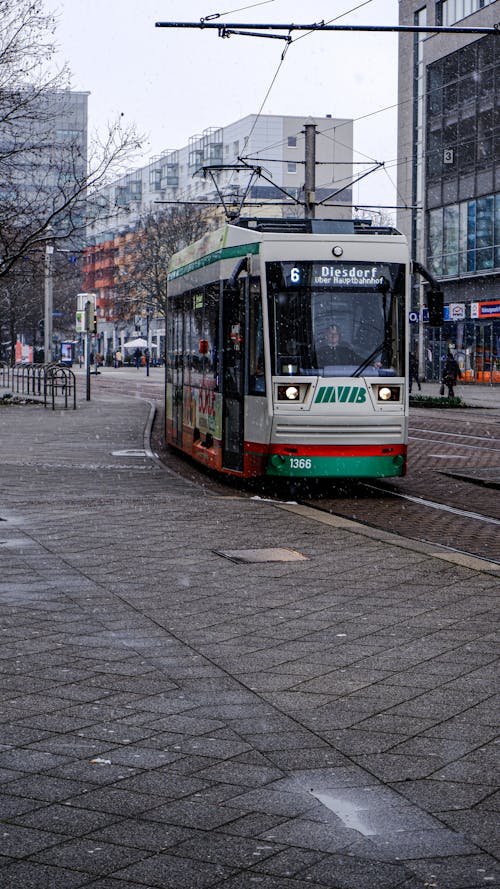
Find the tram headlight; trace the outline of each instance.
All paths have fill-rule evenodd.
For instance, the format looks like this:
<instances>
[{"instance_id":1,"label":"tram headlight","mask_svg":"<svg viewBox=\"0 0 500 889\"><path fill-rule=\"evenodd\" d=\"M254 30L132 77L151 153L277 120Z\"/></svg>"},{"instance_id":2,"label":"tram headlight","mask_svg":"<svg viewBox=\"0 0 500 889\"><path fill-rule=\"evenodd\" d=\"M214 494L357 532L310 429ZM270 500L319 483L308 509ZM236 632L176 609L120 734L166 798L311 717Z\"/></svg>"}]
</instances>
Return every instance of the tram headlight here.
<instances>
[{"instance_id":1,"label":"tram headlight","mask_svg":"<svg viewBox=\"0 0 500 889\"><path fill-rule=\"evenodd\" d=\"M290 382L288 383L277 383L275 390L275 401L282 404L285 403L288 405L293 403L294 405L302 404L306 401L308 393L310 389L310 384L294 383Z\"/></svg>"},{"instance_id":2,"label":"tram headlight","mask_svg":"<svg viewBox=\"0 0 500 889\"><path fill-rule=\"evenodd\" d=\"M278 399L281 400L295 401L299 400L300 396L300 391L298 387L293 385L285 386L278 386Z\"/></svg>"},{"instance_id":3,"label":"tram headlight","mask_svg":"<svg viewBox=\"0 0 500 889\"><path fill-rule=\"evenodd\" d=\"M391 394L392 396L391 389L388 387L382 387L380 388L379 389L378 396L380 400L385 400L383 401L391 400Z\"/></svg>"},{"instance_id":4,"label":"tram headlight","mask_svg":"<svg viewBox=\"0 0 500 889\"><path fill-rule=\"evenodd\" d=\"M399 386L381 385L377 387L377 399L384 402L391 401L401 401L401 390Z\"/></svg>"}]
</instances>

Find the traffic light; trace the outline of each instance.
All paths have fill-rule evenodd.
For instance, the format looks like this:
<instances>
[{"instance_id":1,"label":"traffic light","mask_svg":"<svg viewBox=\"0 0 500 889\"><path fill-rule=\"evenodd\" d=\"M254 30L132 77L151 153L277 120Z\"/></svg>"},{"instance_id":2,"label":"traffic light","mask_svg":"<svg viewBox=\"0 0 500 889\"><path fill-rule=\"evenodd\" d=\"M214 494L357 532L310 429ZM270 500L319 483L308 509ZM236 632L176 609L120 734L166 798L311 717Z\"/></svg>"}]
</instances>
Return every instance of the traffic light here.
<instances>
[{"instance_id":1,"label":"traffic light","mask_svg":"<svg viewBox=\"0 0 500 889\"><path fill-rule=\"evenodd\" d=\"M439 327L443 325L444 317L444 293L440 290L429 290L427 294L428 322L430 326Z\"/></svg>"},{"instance_id":2,"label":"traffic light","mask_svg":"<svg viewBox=\"0 0 500 889\"><path fill-rule=\"evenodd\" d=\"M94 307L92 302L88 301L85 305L85 328L86 332L91 333L95 333L97 328L97 318Z\"/></svg>"}]
</instances>

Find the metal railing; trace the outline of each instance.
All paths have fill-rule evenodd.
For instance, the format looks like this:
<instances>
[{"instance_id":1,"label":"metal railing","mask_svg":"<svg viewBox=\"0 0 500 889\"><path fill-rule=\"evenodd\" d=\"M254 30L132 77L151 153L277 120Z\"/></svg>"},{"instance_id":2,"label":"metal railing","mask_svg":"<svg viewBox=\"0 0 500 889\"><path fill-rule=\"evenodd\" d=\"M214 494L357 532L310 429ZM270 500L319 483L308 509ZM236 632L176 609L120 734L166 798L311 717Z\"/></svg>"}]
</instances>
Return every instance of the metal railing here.
<instances>
[{"instance_id":1,"label":"metal railing","mask_svg":"<svg viewBox=\"0 0 500 889\"><path fill-rule=\"evenodd\" d=\"M14 395L29 398L43 403L45 407L51 405L52 409L72 407L76 411L76 382L74 373L68 368L60 366L55 363L45 365L35 364L18 364L11 366L4 362L0 362L0 387L9 390Z\"/></svg>"}]
</instances>

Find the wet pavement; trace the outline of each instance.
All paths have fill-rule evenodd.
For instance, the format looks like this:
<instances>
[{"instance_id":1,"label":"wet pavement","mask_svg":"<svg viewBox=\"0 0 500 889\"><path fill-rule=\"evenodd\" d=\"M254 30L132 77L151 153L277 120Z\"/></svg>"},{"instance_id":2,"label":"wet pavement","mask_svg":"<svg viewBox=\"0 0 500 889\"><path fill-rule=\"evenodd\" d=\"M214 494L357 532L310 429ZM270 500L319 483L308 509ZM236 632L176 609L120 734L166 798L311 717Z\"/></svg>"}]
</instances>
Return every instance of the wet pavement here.
<instances>
[{"instance_id":1,"label":"wet pavement","mask_svg":"<svg viewBox=\"0 0 500 889\"><path fill-rule=\"evenodd\" d=\"M0 776L2 827L0 885L7 889L93 887L102 889L223 887L227 889L424 889L470 889L498 885L496 652L494 634L499 575L489 561L457 555L293 503L276 503L181 476L155 458L148 445L153 412L148 402L95 386L91 402L80 401L77 412L45 410L38 406L0 408L0 601L2 606Z\"/></svg>"}]
</instances>

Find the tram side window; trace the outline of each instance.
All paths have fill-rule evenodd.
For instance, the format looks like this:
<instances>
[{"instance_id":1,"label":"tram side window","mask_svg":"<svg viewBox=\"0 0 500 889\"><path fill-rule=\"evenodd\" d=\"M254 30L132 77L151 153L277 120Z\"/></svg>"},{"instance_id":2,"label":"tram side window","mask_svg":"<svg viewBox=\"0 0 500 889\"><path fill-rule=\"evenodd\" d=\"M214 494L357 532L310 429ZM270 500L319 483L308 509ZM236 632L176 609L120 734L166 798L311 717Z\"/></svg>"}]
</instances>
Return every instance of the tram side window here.
<instances>
[{"instance_id":1,"label":"tram side window","mask_svg":"<svg viewBox=\"0 0 500 889\"><path fill-rule=\"evenodd\" d=\"M217 361L217 347L216 347L218 327L218 314L219 284L208 286L205 291L205 297L201 339L198 345L200 354L203 360L203 386L206 388L214 389L216 385Z\"/></svg>"},{"instance_id":2,"label":"tram side window","mask_svg":"<svg viewBox=\"0 0 500 889\"><path fill-rule=\"evenodd\" d=\"M189 380L191 385L198 388L203 384L203 353L200 349L200 344L202 340L204 304L204 295L203 291L196 291L191 294L190 301L190 307L186 327L186 359L185 366L189 368Z\"/></svg>"},{"instance_id":3,"label":"tram side window","mask_svg":"<svg viewBox=\"0 0 500 889\"><path fill-rule=\"evenodd\" d=\"M249 366L249 394L254 395L261 395L265 394L266 389L264 369L264 347L263 324L261 294L259 283L258 281L252 281L250 287L249 318L249 352L248 356Z\"/></svg>"},{"instance_id":4,"label":"tram side window","mask_svg":"<svg viewBox=\"0 0 500 889\"><path fill-rule=\"evenodd\" d=\"M217 351L216 347L218 318L218 286L192 291L184 298L183 305L178 307L179 317L173 322L174 342L178 341L182 354L183 384L199 388L216 388ZM176 362L171 358L171 365Z\"/></svg>"},{"instance_id":5,"label":"tram side window","mask_svg":"<svg viewBox=\"0 0 500 889\"><path fill-rule=\"evenodd\" d=\"M167 343L168 341L166 361L167 359L167 383L178 382L177 377L180 372L182 375L183 353L183 329L184 325L183 300L178 298L171 302L169 309Z\"/></svg>"}]
</instances>

